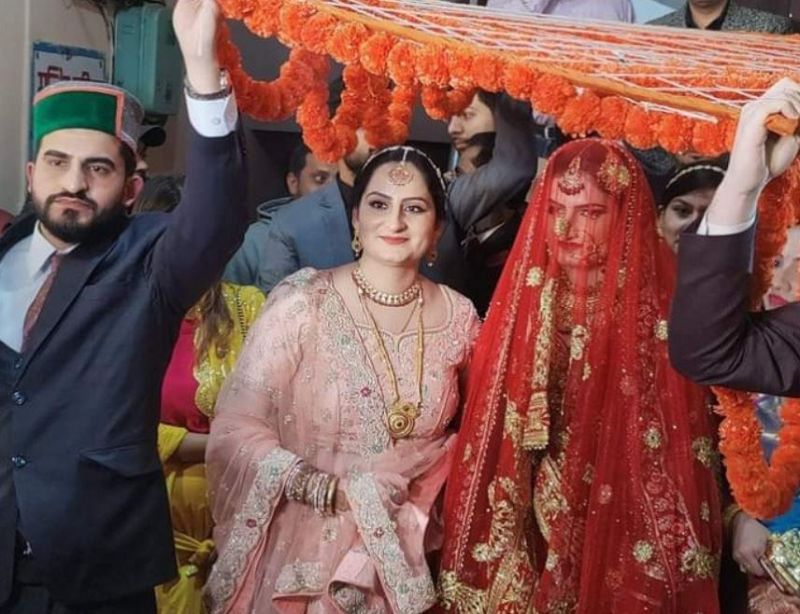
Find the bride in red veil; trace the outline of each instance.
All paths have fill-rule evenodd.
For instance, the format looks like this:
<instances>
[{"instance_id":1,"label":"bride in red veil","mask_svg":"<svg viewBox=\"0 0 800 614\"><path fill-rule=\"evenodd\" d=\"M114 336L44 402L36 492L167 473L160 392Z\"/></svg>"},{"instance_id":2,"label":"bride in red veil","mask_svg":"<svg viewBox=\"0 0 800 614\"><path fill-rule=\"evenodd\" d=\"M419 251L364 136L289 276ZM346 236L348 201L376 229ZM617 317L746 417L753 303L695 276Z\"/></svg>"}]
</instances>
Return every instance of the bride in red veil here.
<instances>
[{"instance_id":1,"label":"bride in red veil","mask_svg":"<svg viewBox=\"0 0 800 614\"><path fill-rule=\"evenodd\" d=\"M667 314L674 283L674 257L657 235L654 205L646 179L634 158L621 145L591 138L566 144L552 156L534 194L475 348L458 447L445 498L445 537L440 586L444 608L470 614L503 612L553 614L718 613L717 578L721 540L720 506L714 424L703 391L671 370L667 355Z\"/></svg>"}]
</instances>

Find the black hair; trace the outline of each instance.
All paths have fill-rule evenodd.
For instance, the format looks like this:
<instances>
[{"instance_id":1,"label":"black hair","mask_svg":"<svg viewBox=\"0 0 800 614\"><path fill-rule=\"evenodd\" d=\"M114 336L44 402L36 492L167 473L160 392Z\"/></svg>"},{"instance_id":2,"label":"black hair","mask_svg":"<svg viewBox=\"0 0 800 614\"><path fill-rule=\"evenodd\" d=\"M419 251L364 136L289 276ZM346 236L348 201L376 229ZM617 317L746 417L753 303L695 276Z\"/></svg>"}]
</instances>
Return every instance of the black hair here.
<instances>
[{"instance_id":1,"label":"black hair","mask_svg":"<svg viewBox=\"0 0 800 614\"><path fill-rule=\"evenodd\" d=\"M310 149L302 142L293 149L290 159L287 174L289 173L293 174L298 178L305 167L307 163L307 155L311 153Z\"/></svg>"},{"instance_id":2,"label":"black hair","mask_svg":"<svg viewBox=\"0 0 800 614\"><path fill-rule=\"evenodd\" d=\"M132 213L155 212L161 211L168 212L176 208L181 201L184 178L170 175L152 176L146 181L131 210Z\"/></svg>"},{"instance_id":3,"label":"black hair","mask_svg":"<svg viewBox=\"0 0 800 614\"><path fill-rule=\"evenodd\" d=\"M497 93L488 92L484 90L477 90L477 96L480 101L492 111L494 111L497 105L499 94Z\"/></svg>"},{"instance_id":4,"label":"black hair","mask_svg":"<svg viewBox=\"0 0 800 614\"><path fill-rule=\"evenodd\" d=\"M137 155L128 144L120 142L120 154L123 160L126 180L134 175L137 165Z\"/></svg>"},{"instance_id":5,"label":"black hair","mask_svg":"<svg viewBox=\"0 0 800 614\"><path fill-rule=\"evenodd\" d=\"M434 204L437 223L444 223L446 219L446 206L447 198L446 189L439 170L430 158L420 150L410 147L389 147L373 154L357 175L354 183L352 196L353 209L358 208L368 185L376 170L384 164L405 162L415 167L422 175Z\"/></svg>"},{"instance_id":6,"label":"black hair","mask_svg":"<svg viewBox=\"0 0 800 614\"><path fill-rule=\"evenodd\" d=\"M697 190L716 189L723 180L728 163L728 155L724 155L712 160L701 160L675 169L667 182L659 202L659 210L664 209L673 199Z\"/></svg>"},{"instance_id":7,"label":"black hair","mask_svg":"<svg viewBox=\"0 0 800 614\"><path fill-rule=\"evenodd\" d=\"M472 161L473 166L476 168L483 166L492 160L496 139L496 132L484 132L473 135L467 142L467 146L479 147L479 152Z\"/></svg>"}]
</instances>

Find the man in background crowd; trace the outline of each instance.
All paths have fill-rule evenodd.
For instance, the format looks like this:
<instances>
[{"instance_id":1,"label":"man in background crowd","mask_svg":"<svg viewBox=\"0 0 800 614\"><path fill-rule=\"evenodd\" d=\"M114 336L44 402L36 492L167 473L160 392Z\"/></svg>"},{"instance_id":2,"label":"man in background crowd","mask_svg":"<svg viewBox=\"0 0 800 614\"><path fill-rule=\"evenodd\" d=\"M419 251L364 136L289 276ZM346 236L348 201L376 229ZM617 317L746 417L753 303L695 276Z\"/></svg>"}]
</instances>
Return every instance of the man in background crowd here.
<instances>
[{"instance_id":1,"label":"man in background crowd","mask_svg":"<svg viewBox=\"0 0 800 614\"><path fill-rule=\"evenodd\" d=\"M776 15L768 12L740 6L732 0L689 0L682 8L650 22L654 25L712 30L744 31L783 34L792 33L792 24L788 18Z\"/></svg>"},{"instance_id":2,"label":"man in background crowd","mask_svg":"<svg viewBox=\"0 0 800 614\"><path fill-rule=\"evenodd\" d=\"M285 180L288 196L267 201L257 206L257 219L248 230L242 245L227 266L224 275L226 281L242 285L255 285L266 291L259 272L264 262L262 253L269 240L269 232L274 213L294 200L304 198L323 188L335 180L338 165L322 162L302 142L293 150Z\"/></svg>"}]
</instances>

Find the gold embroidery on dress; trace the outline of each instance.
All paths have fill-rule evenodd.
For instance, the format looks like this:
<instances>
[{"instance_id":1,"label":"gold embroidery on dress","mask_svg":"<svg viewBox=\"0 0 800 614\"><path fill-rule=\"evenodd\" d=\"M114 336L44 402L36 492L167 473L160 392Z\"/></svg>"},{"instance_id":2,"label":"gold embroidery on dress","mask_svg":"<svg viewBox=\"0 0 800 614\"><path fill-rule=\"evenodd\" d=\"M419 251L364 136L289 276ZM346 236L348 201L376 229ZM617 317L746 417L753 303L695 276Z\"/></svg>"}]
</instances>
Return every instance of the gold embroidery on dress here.
<instances>
[{"instance_id":1,"label":"gold embroidery on dress","mask_svg":"<svg viewBox=\"0 0 800 614\"><path fill-rule=\"evenodd\" d=\"M718 564L718 559L707 548L698 545L690 548L684 551L681 557L681 571L686 574L701 579L706 579L715 577L717 572Z\"/></svg>"},{"instance_id":2,"label":"gold embroidery on dress","mask_svg":"<svg viewBox=\"0 0 800 614\"><path fill-rule=\"evenodd\" d=\"M650 561L654 553L654 548L651 542L642 540L635 543L633 547L633 555L635 560L640 563L644 564Z\"/></svg>"},{"instance_id":3,"label":"gold embroidery on dress","mask_svg":"<svg viewBox=\"0 0 800 614\"><path fill-rule=\"evenodd\" d=\"M522 442L523 432L522 420L516 405L513 401L508 400L506 406L504 422L504 434L513 444L515 448L519 448Z\"/></svg>"},{"instance_id":4,"label":"gold embroidery on dress","mask_svg":"<svg viewBox=\"0 0 800 614\"><path fill-rule=\"evenodd\" d=\"M710 507L708 501L702 501L700 509L700 516L702 521L708 522L710 519Z\"/></svg>"},{"instance_id":5,"label":"gold embroidery on dress","mask_svg":"<svg viewBox=\"0 0 800 614\"><path fill-rule=\"evenodd\" d=\"M552 310L555 279L551 279L546 282L540 297L540 314L541 324L535 347L533 377L532 383L534 392L531 397L528 412L528 422L524 433L522 447L527 450L541 450L546 448L549 440L549 427L550 423L546 389L548 383L553 327L553 310Z\"/></svg>"},{"instance_id":6,"label":"gold embroidery on dress","mask_svg":"<svg viewBox=\"0 0 800 614\"><path fill-rule=\"evenodd\" d=\"M589 340L589 334L587 328L582 325L577 325L572 328L570 340L570 356L572 360L577 361L582 360L586 346Z\"/></svg>"},{"instance_id":7,"label":"gold embroidery on dress","mask_svg":"<svg viewBox=\"0 0 800 614\"><path fill-rule=\"evenodd\" d=\"M584 364L582 376L582 381L588 381L591 376L592 370L590 364L587 362Z\"/></svg>"},{"instance_id":8,"label":"gold embroidery on dress","mask_svg":"<svg viewBox=\"0 0 800 614\"><path fill-rule=\"evenodd\" d=\"M713 443L711 439L707 437L698 437L692 443L692 449L696 458L701 464L707 468L711 468L716 462L717 458L713 447Z\"/></svg>"},{"instance_id":9,"label":"gold embroidery on dress","mask_svg":"<svg viewBox=\"0 0 800 614\"><path fill-rule=\"evenodd\" d=\"M485 614L485 608L486 592L470 587L463 583L459 582L455 573L451 571L445 571L441 573L439 583L439 600L443 608L449 610L455 608L455 610L461 614Z\"/></svg>"},{"instance_id":10,"label":"gold embroidery on dress","mask_svg":"<svg viewBox=\"0 0 800 614\"><path fill-rule=\"evenodd\" d=\"M322 564L318 562L305 562L297 561L283 566L276 581L275 589L278 593L289 594L316 592L322 591L324 587L322 568Z\"/></svg>"},{"instance_id":11,"label":"gold embroidery on dress","mask_svg":"<svg viewBox=\"0 0 800 614\"><path fill-rule=\"evenodd\" d=\"M653 450L659 449L662 444L662 436L660 431L657 427L653 426L646 431L644 435L644 439L645 445L649 448Z\"/></svg>"},{"instance_id":12,"label":"gold embroidery on dress","mask_svg":"<svg viewBox=\"0 0 800 614\"><path fill-rule=\"evenodd\" d=\"M542 284L544 276L543 270L539 267L532 267L528 272L526 278L526 285L529 287L537 287Z\"/></svg>"},{"instance_id":13,"label":"gold embroidery on dress","mask_svg":"<svg viewBox=\"0 0 800 614\"><path fill-rule=\"evenodd\" d=\"M561 475L554 461L548 455L540 462L533 499L536 520L541 533L545 540L549 541L551 520L561 513L565 513L569 510L567 502L561 491Z\"/></svg>"},{"instance_id":14,"label":"gold embroidery on dress","mask_svg":"<svg viewBox=\"0 0 800 614\"><path fill-rule=\"evenodd\" d=\"M467 444L465 447L464 452L462 458L463 463L468 463L472 458L473 451L472 446L471 444Z\"/></svg>"},{"instance_id":15,"label":"gold embroidery on dress","mask_svg":"<svg viewBox=\"0 0 800 614\"><path fill-rule=\"evenodd\" d=\"M478 543L473 547L472 556L475 561L484 563L494 561L501 557L508 549L514 538L514 531L517 516L516 509L522 506L514 483L509 477L498 477L490 483L487 493L492 517L488 542ZM501 498L501 490L505 493L506 497Z\"/></svg>"},{"instance_id":16,"label":"gold embroidery on dress","mask_svg":"<svg viewBox=\"0 0 800 614\"><path fill-rule=\"evenodd\" d=\"M667 341L668 337L668 322L665 320L660 320L656 323L655 330L655 337L661 341Z\"/></svg>"}]
</instances>

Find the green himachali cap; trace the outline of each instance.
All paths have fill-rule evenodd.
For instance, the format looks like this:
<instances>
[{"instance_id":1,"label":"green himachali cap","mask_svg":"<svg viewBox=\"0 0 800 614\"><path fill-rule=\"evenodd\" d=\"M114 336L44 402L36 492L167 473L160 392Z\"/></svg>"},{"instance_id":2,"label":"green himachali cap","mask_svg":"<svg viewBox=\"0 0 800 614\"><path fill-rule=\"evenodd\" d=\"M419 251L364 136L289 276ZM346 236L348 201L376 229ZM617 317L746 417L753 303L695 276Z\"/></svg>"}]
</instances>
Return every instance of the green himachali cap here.
<instances>
[{"instance_id":1,"label":"green himachali cap","mask_svg":"<svg viewBox=\"0 0 800 614\"><path fill-rule=\"evenodd\" d=\"M65 81L49 85L35 95L33 111L33 133L35 146L38 150L42 137L61 129L86 129L100 131L116 137L136 151L140 127L144 116L143 108L137 99L123 89L109 84L79 81Z\"/></svg>"}]
</instances>

